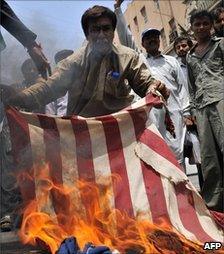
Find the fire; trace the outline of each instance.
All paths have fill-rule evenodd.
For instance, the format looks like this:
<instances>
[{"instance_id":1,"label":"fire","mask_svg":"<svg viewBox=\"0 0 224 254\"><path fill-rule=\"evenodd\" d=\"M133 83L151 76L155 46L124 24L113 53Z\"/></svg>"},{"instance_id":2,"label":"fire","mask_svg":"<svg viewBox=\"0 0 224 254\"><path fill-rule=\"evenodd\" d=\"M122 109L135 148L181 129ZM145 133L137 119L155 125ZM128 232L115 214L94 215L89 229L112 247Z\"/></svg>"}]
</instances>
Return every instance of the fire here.
<instances>
[{"instance_id":1,"label":"fire","mask_svg":"<svg viewBox=\"0 0 224 254\"><path fill-rule=\"evenodd\" d=\"M38 171L39 173L35 175L35 185L38 186L36 195L36 199L31 201L25 208L23 215L23 219L20 231L20 236L24 244L30 243L35 245L39 240L50 248L51 253L55 253L64 239L71 236L76 238L81 249L87 242L91 242L95 245L106 245L112 250L117 250L121 253L146 253L162 253L166 254L179 253L204 253L202 246L198 243L192 243L182 236L173 231L167 223L161 220L161 225L155 225L144 219L144 215L140 212L135 219L130 217L125 212L114 209L112 209L110 204L112 199L110 181L110 177L102 177L101 181L96 183L85 181L76 181L76 184L72 186L66 186L54 183L50 180L48 168L46 167ZM118 182L120 177L113 176ZM51 200L58 204L53 206Z\"/></svg>"}]
</instances>

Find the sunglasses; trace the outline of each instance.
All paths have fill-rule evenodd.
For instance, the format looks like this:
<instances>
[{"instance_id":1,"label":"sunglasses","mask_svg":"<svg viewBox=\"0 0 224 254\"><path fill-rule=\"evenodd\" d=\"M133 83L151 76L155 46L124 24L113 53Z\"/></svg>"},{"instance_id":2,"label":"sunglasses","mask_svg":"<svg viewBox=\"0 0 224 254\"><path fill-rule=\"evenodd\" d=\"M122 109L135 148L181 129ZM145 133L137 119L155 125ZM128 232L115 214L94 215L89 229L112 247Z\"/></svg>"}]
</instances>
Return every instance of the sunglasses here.
<instances>
[{"instance_id":1,"label":"sunglasses","mask_svg":"<svg viewBox=\"0 0 224 254\"><path fill-rule=\"evenodd\" d=\"M109 32L113 30L113 27L110 25L100 25L102 26L98 25L95 25L91 27L90 26L89 31L92 33L100 33L101 29L103 32Z\"/></svg>"}]
</instances>

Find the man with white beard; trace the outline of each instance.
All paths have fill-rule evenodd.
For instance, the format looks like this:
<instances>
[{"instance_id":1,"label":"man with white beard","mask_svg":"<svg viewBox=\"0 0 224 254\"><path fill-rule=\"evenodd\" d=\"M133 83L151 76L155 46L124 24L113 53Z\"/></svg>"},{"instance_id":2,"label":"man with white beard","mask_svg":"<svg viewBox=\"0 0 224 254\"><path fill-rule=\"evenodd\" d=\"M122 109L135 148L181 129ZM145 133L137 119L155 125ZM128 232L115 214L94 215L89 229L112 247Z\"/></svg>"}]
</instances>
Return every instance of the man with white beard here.
<instances>
[{"instance_id":1,"label":"man with white beard","mask_svg":"<svg viewBox=\"0 0 224 254\"><path fill-rule=\"evenodd\" d=\"M94 6L86 11L83 15L81 22L84 33L88 42L87 45L76 51L72 55L60 62L53 74L47 81L43 81L34 85L23 91L14 97L9 99L7 104L16 106L31 110L41 105L45 105L54 100L65 95L68 90L68 96L67 115L75 114L86 117L104 115L116 112L130 105L133 101L134 96L129 93L132 88L140 97L144 97L149 92L155 93L157 89L166 100L169 96L169 92L161 82L154 79L145 64L140 58L138 53L131 49L123 46L115 46L113 43L114 33L116 26L116 16L114 12L107 8L102 6Z\"/></svg>"}]
</instances>

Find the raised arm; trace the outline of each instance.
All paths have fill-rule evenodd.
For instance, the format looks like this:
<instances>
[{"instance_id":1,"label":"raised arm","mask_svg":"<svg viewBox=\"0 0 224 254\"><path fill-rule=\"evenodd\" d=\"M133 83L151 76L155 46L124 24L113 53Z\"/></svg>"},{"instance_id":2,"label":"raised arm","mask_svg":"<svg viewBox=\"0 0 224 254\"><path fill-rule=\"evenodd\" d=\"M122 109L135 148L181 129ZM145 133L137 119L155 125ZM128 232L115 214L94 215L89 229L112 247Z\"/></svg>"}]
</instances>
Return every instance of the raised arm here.
<instances>
[{"instance_id":1,"label":"raised arm","mask_svg":"<svg viewBox=\"0 0 224 254\"><path fill-rule=\"evenodd\" d=\"M117 27L116 27L119 39L121 44L125 46L129 47L133 49L139 53L141 53L139 49L136 45L133 37L126 23L124 16L120 7L123 0L115 0L115 6L114 4L115 9L115 13L117 18Z\"/></svg>"},{"instance_id":2,"label":"raised arm","mask_svg":"<svg viewBox=\"0 0 224 254\"><path fill-rule=\"evenodd\" d=\"M74 75L75 70L77 69L74 62L69 60L70 59L66 59L58 64L58 65L51 77L46 80L42 79L42 81L35 84L24 90L15 96L10 98L6 103L6 104L23 108L29 111L45 105L55 100L60 97L64 96L68 89Z\"/></svg>"},{"instance_id":3,"label":"raised arm","mask_svg":"<svg viewBox=\"0 0 224 254\"><path fill-rule=\"evenodd\" d=\"M43 54L41 46L35 42L37 35L27 28L21 21L6 2L3 0L1 0L1 6L0 10L1 16L1 25L13 36L26 48L29 54L33 60L39 72L42 76L44 78L48 77L47 76L47 71L51 74L50 64L44 54Z\"/></svg>"}]
</instances>

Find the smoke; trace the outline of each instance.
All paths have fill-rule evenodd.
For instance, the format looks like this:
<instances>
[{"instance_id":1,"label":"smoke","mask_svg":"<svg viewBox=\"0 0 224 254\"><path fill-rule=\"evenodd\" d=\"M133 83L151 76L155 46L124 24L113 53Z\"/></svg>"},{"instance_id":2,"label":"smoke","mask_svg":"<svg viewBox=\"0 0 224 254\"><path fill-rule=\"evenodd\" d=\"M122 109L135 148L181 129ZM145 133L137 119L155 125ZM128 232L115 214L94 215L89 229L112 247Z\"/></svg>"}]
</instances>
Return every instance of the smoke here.
<instances>
[{"instance_id":1,"label":"smoke","mask_svg":"<svg viewBox=\"0 0 224 254\"><path fill-rule=\"evenodd\" d=\"M29 20L29 24L23 22L29 29L37 35L36 41L39 43L40 41L44 53L50 62L53 70L54 64L54 56L59 50L64 49L70 49L74 50L80 47L83 41L83 35L78 36L73 33L69 33L69 31L63 31L63 28L60 27L60 23L56 22L55 21L56 25L54 24L54 20L50 20L41 13L39 12L33 12ZM3 36L6 43L6 47L1 53L1 83L9 85L21 82L23 78L21 71L21 66L24 61L25 60L30 57L27 52L26 48L25 48L12 36L7 32L3 32ZM75 23L74 25L74 31L75 29ZM67 38L66 38L65 34L67 34Z\"/></svg>"}]
</instances>

